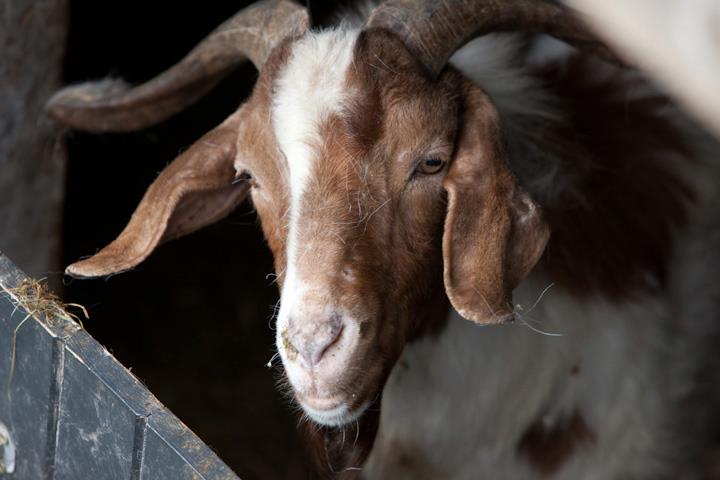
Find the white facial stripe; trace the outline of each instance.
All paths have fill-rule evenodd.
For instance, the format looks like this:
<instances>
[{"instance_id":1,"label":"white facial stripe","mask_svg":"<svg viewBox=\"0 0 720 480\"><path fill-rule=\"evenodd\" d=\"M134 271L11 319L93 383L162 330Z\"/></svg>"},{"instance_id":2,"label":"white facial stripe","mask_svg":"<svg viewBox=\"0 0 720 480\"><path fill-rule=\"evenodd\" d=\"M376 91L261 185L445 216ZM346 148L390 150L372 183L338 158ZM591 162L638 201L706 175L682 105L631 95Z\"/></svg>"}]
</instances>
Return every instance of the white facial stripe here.
<instances>
[{"instance_id":1,"label":"white facial stripe","mask_svg":"<svg viewBox=\"0 0 720 480\"><path fill-rule=\"evenodd\" d=\"M290 204L287 246L287 266L285 283L282 294L282 300L279 322L286 318L288 309L292 307L299 286L296 276L296 262L299 255L296 239L299 207L315 158L314 146L321 142L319 128L328 116L342 110L350 94L346 84L346 75L352 61L353 49L359 30L355 29L339 29L320 32L310 32L294 44L289 60L276 81L276 90L272 107L273 127L280 148L286 158L289 172Z\"/></svg>"}]
</instances>

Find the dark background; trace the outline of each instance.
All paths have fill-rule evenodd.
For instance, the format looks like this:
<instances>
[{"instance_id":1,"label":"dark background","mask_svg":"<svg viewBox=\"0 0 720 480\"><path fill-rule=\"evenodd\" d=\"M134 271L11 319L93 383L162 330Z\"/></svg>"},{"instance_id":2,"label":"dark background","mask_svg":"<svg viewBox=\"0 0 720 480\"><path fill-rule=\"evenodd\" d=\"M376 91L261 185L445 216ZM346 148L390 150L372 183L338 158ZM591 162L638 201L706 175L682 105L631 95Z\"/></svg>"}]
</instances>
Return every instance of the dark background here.
<instances>
[{"instance_id":1,"label":"dark background","mask_svg":"<svg viewBox=\"0 0 720 480\"><path fill-rule=\"evenodd\" d=\"M274 387L282 371L278 361L271 370L265 366L275 352L272 314L278 295L272 280L272 258L265 244L252 205L244 203L225 221L163 246L134 271L103 280L65 281L65 301L85 305L91 314L84 327L149 387L152 392L220 455L242 478L312 478L297 432L291 402ZM196 105L156 127L132 134L95 135L68 131L67 199L64 215L64 266L110 243L123 228L146 188L176 155L234 111L251 90L258 72L248 62ZM72 0L70 26L64 74L66 84L113 76L139 84L175 63L216 26L250 2L239 1L173 2ZM311 9L316 25L325 23L338 2L312 1Z\"/></svg>"}]
</instances>

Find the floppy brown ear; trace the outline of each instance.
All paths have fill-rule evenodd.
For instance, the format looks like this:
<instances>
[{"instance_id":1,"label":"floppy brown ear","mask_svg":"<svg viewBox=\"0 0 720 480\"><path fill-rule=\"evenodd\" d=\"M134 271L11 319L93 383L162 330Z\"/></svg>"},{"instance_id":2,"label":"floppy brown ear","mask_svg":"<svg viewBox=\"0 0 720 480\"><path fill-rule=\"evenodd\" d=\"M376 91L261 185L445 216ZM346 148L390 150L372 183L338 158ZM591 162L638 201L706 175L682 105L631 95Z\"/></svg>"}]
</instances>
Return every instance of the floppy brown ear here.
<instances>
[{"instance_id":1,"label":"floppy brown ear","mask_svg":"<svg viewBox=\"0 0 720 480\"><path fill-rule=\"evenodd\" d=\"M549 227L542 217L541 211L519 184L507 165L498 113L482 90L466 80L464 86L464 112L455 156L443 184L448 194L448 208L443 235L444 280L446 292L453 306L463 317L478 323L498 323L512 318L512 290L525 278L542 254L550 234Z\"/></svg>"},{"instance_id":2,"label":"floppy brown ear","mask_svg":"<svg viewBox=\"0 0 720 480\"><path fill-rule=\"evenodd\" d=\"M122 272L134 267L145 259L162 242L184 235L216 221L230 213L245 197L249 188L246 182L234 184L235 171L233 164L236 152L236 143L242 108L217 127L206 134L164 169L148 189L126 227L115 240L95 255L66 267L66 273L74 277L96 277Z\"/></svg>"}]
</instances>

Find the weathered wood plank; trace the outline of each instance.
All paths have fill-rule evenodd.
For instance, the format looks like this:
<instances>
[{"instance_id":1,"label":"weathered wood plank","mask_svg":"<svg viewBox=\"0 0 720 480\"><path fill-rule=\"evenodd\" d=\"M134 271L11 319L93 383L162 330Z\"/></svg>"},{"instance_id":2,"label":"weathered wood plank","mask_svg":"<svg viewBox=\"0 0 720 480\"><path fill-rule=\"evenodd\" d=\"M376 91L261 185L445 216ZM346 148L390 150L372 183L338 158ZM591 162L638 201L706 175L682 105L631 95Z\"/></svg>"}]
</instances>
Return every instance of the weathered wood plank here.
<instances>
[{"instance_id":1,"label":"weathered wood plank","mask_svg":"<svg viewBox=\"0 0 720 480\"><path fill-rule=\"evenodd\" d=\"M90 478L97 480L126 479L163 479L234 480L238 478L214 453L169 411L127 370L77 324L67 319L30 316L12 296L5 292L0 299L0 378L3 393L0 397L0 421L7 426L17 446L17 459L15 471L17 478L49 479L56 480ZM26 277L0 252L0 285L11 291Z\"/></svg>"},{"instance_id":2,"label":"weathered wood plank","mask_svg":"<svg viewBox=\"0 0 720 480\"><path fill-rule=\"evenodd\" d=\"M49 406L52 381L52 362L53 340L41 325L29 319L25 311L15 309L12 304L3 298L0 302L0 390L0 420L10 431L18 453L15 466L16 478L29 479L41 479L45 477L46 461L46 451L50 448L48 442ZM12 346L16 328L16 350L14 366L12 360L13 350Z\"/></svg>"},{"instance_id":3,"label":"weathered wood plank","mask_svg":"<svg viewBox=\"0 0 720 480\"><path fill-rule=\"evenodd\" d=\"M65 362L58 426L58 442L55 463L55 480L76 480L80 478L98 478L118 480L130 479L131 474L135 419L134 412L128 408L110 387L104 384L98 376L77 356L66 351Z\"/></svg>"},{"instance_id":4,"label":"weathered wood plank","mask_svg":"<svg viewBox=\"0 0 720 480\"><path fill-rule=\"evenodd\" d=\"M189 463L183 458L154 430L148 430L146 448L146 456L143 464L142 475L142 479L172 480L178 478L198 480L209 477L203 476Z\"/></svg>"}]
</instances>

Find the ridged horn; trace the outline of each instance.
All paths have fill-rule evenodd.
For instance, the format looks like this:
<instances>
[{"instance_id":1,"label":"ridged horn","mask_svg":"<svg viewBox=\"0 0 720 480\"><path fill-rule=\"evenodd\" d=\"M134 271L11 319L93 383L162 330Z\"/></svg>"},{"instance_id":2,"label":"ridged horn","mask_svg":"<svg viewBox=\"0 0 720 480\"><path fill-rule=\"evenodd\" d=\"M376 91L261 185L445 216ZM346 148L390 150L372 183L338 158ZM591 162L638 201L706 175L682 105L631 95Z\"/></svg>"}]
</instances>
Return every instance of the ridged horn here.
<instances>
[{"instance_id":1,"label":"ridged horn","mask_svg":"<svg viewBox=\"0 0 720 480\"><path fill-rule=\"evenodd\" d=\"M433 75L437 75L444 67L453 53L473 38L493 32L518 31L548 34L614 63L621 63L610 50L590 34L574 12L565 7L542 0L389 0L374 9L366 25L367 28L384 28L400 36L410 50Z\"/></svg>"},{"instance_id":2,"label":"ridged horn","mask_svg":"<svg viewBox=\"0 0 720 480\"><path fill-rule=\"evenodd\" d=\"M48 113L58 121L72 128L96 132L122 132L138 130L160 122L198 100L239 64L247 59L253 62L258 69L262 66L272 49L286 38L300 35L308 29L310 24L309 14L305 8L289 0L262 0L245 8L214 30L177 64L145 83L132 88L121 80L104 80L67 87L54 95L47 105Z\"/></svg>"}]
</instances>

